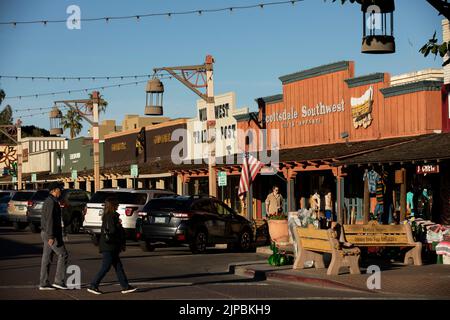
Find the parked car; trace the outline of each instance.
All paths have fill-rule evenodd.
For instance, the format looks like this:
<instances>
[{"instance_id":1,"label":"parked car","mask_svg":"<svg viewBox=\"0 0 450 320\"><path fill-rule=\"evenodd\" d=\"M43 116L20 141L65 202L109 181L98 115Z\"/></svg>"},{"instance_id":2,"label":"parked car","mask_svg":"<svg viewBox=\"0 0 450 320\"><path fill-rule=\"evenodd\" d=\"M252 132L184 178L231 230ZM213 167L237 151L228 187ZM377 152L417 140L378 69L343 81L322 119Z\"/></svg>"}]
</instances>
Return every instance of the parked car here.
<instances>
[{"instance_id":1,"label":"parked car","mask_svg":"<svg viewBox=\"0 0 450 320\"><path fill-rule=\"evenodd\" d=\"M12 197L16 192L17 191L0 191L0 225L7 225L10 223L8 217L8 204Z\"/></svg>"},{"instance_id":2,"label":"parked car","mask_svg":"<svg viewBox=\"0 0 450 320\"><path fill-rule=\"evenodd\" d=\"M136 239L136 221L138 217L137 213L143 209L143 208L151 199L175 194L174 192L160 189L151 189L147 190L143 189L108 188L100 190L93 195L86 207L86 212L84 218L83 227L86 232L91 234L93 243L98 244L101 229L104 204L107 197L112 196L118 197L119 205L118 212L128 238Z\"/></svg>"},{"instance_id":3,"label":"parked car","mask_svg":"<svg viewBox=\"0 0 450 320\"><path fill-rule=\"evenodd\" d=\"M27 209L27 221L29 225L30 229L34 234L40 232L41 221L41 217L43 208L43 204L45 200L49 195L49 190L37 190L30 199L30 203Z\"/></svg>"},{"instance_id":4,"label":"parked car","mask_svg":"<svg viewBox=\"0 0 450 320\"><path fill-rule=\"evenodd\" d=\"M65 231L69 233L79 233L83 222L83 212L89 199L89 195L86 191L78 189L63 189L59 201L62 212L62 221ZM28 208L27 216L29 225L32 232L40 232L41 220L44 200L49 196L49 190L38 190L31 200L32 204Z\"/></svg>"},{"instance_id":5,"label":"parked car","mask_svg":"<svg viewBox=\"0 0 450 320\"><path fill-rule=\"evenodd\" d=\"M154 249L154 242L164 242L170 245L188 244L193 253L200 253L205 251L207 246L218 244L227 244L229 248L238 248L245 251L250 250L253 246L253 224L245 218L235 212L224 203L212 197L206 196L172 196L151 200L139 214L140 218L136 221L136 229L144 251L150 251Z\"/></svg>"},{"instance_id":6,"label":"parked car","mask_svg":"<svg viewBox=\"0 0 450 320\"><path fill-rule=\"evenodd\" d=\"M27 213L28 207L32 205L31 199L36 192L36 190L22 190L16 192L12 197L8 204L8 221L12 223L15 230L22 230L26 228L28 224Z\"/></svg>"}]
</instances>

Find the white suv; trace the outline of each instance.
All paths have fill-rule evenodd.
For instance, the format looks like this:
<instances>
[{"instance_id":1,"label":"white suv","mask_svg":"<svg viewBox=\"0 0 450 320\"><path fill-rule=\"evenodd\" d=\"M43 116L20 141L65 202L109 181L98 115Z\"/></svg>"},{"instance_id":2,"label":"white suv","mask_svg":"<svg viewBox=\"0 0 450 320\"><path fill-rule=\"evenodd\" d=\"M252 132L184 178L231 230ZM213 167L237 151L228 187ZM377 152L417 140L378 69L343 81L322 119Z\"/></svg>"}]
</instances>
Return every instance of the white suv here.
<instances>
[{"instance_id":1,"label":"white suv","mask_svg":"<svg viewBox=\"0 0 450 320\"><path fill-rule=\"evenodd\" d=\"M97 191L91 198L89 202L86 206L83 225L84 230L92 236L92 241L97 245L100 236L105 199L111 196L113 196L117 198L119 202L118 212L124 228L127 233L128 238L135 239L136 235L135 229L139 211L152 199L170 195L175 195L175 193L171 191L159 189L151 189L147 190L143 189L108 188Z\"/></svg>"}]
</instances>

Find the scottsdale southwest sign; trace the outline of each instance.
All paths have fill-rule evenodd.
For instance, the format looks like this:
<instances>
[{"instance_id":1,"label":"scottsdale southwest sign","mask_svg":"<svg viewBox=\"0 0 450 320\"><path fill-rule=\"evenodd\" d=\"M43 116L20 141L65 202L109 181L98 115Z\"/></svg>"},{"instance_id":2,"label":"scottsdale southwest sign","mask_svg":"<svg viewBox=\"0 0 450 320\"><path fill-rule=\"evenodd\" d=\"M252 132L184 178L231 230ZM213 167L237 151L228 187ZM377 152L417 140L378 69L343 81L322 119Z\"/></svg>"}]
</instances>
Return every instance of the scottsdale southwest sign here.
<instances>
[{"instance_id":1,"label":"scottsdale southwest sign","mask_svg":"<svg viewBox=\"0 0 450 320\"><path fill-rule=\"evenodd\" d=\"M345 111L345 107L344 98L340 103L330 105L326 105L321 102L316 105L315 107L309 108L307 106L303 106L300 112L293 107L289 110L285 110L282 112L273 112L272 114L266 115L266 123L272 123L286 121L291 121L287 126L296 126L294 121L299 120L297 125L316 124L321 123L320 118L311 119L311 118L323 116L329 114L339 113Z\"/></svg>"}]
</instances>

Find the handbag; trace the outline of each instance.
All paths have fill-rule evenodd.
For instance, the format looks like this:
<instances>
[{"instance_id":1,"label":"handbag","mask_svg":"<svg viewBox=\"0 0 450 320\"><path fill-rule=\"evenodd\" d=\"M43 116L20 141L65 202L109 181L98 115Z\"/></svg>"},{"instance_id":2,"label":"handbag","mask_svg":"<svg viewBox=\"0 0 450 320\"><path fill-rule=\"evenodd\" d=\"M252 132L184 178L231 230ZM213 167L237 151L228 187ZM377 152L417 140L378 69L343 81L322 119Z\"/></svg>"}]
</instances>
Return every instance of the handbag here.
<instances>
[{"instance_id":1,"label":"handbag","mask_svg":"<svg viewBox=\"0 0 450 320\"><path fill-rule=\"evenodd\" d=\"M113 236L110 232L108 225L108 219L106 222L106 226L105 226L103 231L106 244L107 243L112 243L113 241Z\"/></svg>"}]
</instances>

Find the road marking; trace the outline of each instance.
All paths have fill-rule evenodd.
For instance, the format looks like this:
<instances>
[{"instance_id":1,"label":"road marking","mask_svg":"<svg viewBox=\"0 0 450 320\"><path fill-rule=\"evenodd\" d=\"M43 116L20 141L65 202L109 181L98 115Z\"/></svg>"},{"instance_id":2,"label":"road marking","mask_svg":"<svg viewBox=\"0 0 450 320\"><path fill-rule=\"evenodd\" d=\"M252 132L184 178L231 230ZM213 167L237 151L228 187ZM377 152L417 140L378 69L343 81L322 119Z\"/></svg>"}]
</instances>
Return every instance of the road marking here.
<instances>
[{"instance_id":1,"label":"road marking","mask_svg":"<svg viewBox=\"0 0 450 320\"><path fill-rule=\"evenodd\" d=\"M269 284L267 283L240 283L236 282L238 283L217 283L207 284L210 285L224 285L241 286L269 286Z\"/></svg>"},{"instance_id":2,"label":"road marking","mask_svg":"<svg viewBox=\"0 0 450 320\"><path fill-rule=\"evenodd\" d=\"M182 286L189 286L194 284L191 282L130 282L130 284L135 285L165 285ZM121 284L116 284L114 285L118 286Z\"/></svg>"},{"instance_id":3,"label":"road marking","mask_svg":"<svg viewBox=\"0 0 450 320\"><path fill-rule=\"evenodd\" d=\"M35 289L40 287L37 285L11 285L9 286L0 286L0 289Z\"/></svg>"}]
</instances>

